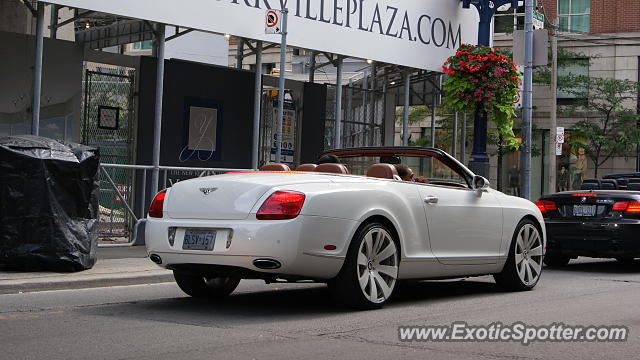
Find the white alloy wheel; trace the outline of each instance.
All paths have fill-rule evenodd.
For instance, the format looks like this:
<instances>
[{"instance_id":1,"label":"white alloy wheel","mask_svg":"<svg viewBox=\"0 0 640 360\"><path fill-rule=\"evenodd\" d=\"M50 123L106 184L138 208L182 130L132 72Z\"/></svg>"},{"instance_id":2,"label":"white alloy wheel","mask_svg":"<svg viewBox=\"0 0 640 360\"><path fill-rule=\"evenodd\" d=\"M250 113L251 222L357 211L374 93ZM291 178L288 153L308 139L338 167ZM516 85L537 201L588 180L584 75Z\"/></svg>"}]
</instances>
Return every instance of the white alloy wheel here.
<instances>
[{"instance_id":1,"label":"white alloy wheel","mask_svg":"<svg viewBox=\"0 0 640 360\"><path fill-rule=\"evenodd\" d=\"M398 259L397 248L390 234L385 229L374 227L365 234L364 239L360 244L357 257L357 272L360 288L367 299L373 303L377 304L385 302L391 295L395 287L398 274Z\"/></svg>"},{"instance_id":2,"label":"white alloy wheel","mask_svg":"<svg viewBox=\"0 0 640 360\"><path fill-rule=\"evenodd\" d=\"M502 271L494 276L497 284L509 290L519 291L533 289L539 280L542 270L544 247L543 239L538 226L530 219L522 219L518 225L513 236L507 260Z\"/></svg>"},{"instance_id":3,"label":"white alloy wheel","mask_svg":"<svg viewBox=\"0 0 640 360\"><path fill-rule=\"evenodd\" d=\"M533 224L525 224L519 231L514 252L516 269L519 277L523 284L528 285L535 284L540 276L542 267L543 255L543 249L542 240L538 230Z\"/></svg>"},{"instance_id":4,"label":"white alloy wheel","mask_svg":"<svg viewBox=\"0 0 640 360\"><path fill-rule=\"evenodd\" d=\"M328 284L335 298L349 306L361 309L374 309L382 307L393 295L397 282L400 257L398 245L388 227L384 223L372 222L363 225L356 233L350 245L348 253L340 273L332 280Z\"/></svg>"}]
</instances>

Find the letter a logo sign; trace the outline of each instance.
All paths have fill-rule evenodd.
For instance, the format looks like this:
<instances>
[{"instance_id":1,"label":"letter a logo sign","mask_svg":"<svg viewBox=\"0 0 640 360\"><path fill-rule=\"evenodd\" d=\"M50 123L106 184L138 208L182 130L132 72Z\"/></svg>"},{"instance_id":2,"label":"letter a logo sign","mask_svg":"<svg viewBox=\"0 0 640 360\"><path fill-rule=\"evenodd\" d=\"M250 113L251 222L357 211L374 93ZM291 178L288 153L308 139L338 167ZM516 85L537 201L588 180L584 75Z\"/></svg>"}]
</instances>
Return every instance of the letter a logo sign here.
<instances>
[{"instance_id":1,"label":"letter a logo sign","mask_svg":"<svg viewBox=\"0 0 640 360\"><path fill-rule=\"evenodd\" d=\"M265 34L281 34L281 23L282 15L281 11L275 10L266 10L266 21Z\"/></svg>"}]
</instances>

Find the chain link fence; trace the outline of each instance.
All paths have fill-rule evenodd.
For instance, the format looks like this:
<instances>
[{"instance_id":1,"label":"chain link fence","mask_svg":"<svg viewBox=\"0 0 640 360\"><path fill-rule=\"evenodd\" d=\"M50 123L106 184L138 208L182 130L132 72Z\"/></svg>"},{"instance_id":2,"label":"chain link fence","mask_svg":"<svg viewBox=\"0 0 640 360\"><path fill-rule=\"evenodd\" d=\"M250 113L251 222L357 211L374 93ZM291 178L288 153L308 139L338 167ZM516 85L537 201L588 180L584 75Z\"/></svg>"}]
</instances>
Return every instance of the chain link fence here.
<instances>
[{"instance_id":1,"label":"chain link fence","mask_svg":"<svg viewBox=\"0 0 640 360\"><path fill-rule=\"evenodd\" d=\"M117 164L134 164L135 107L134 109L135 70L130 68L86 62L85 67L85 78L83 84L83 119L81 129L82 143L99 148L102 163ZM129 237L133 224L133 219L126 209L126 205L132 206L133 201L132 192L134 174L131 169L110 168L106 170L123 197L118 196L113 186L101 176L99 205L100 221L99 235L102 241L121 241Z\"/></svg>"}]
</instances>

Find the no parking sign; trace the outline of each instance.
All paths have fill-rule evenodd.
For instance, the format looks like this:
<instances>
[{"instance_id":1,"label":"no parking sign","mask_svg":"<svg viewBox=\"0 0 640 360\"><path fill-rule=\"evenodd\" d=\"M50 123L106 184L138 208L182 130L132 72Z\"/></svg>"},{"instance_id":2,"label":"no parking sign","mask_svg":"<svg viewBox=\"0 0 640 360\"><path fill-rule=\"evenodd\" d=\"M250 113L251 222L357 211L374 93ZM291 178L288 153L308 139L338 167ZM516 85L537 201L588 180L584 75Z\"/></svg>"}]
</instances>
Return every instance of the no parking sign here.
<instances>
[{"instance_id":1,"label":"no parking sign","mask_svg":"<svg viewBox=\"0 0 640 360\"><path fill-rule=\"evenodd\" d=\"M265 26L265 34L278 34L282 33L281 26L281 22L283 17L283 13L279 10L275 10L271 9L266 11Z\"/></svg>"}]
</instances>

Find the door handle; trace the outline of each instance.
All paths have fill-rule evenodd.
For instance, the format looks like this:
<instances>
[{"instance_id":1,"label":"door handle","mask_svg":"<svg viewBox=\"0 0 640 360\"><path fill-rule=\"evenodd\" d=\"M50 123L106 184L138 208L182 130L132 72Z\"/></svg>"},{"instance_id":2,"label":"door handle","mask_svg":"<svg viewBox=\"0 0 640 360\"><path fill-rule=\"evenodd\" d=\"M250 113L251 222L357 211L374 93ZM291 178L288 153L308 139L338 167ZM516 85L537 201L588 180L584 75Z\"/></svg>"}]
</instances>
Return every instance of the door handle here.
<instances>
[{"instance_id":1,"label":"door handle","mask_svg":"<svg viewBox=\"0 0 640 360\"><path fill-rule=\"evenodd\" d=\"M430 195L424 198L424 202L428 204L437 204L438 202L438 197Z\"/></svg>"}]
</instances>

